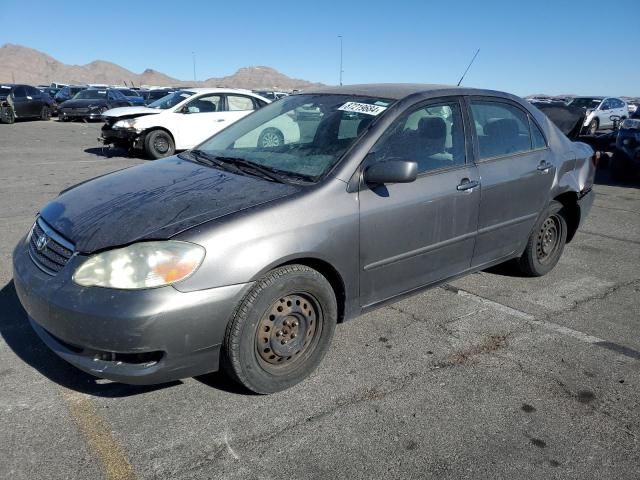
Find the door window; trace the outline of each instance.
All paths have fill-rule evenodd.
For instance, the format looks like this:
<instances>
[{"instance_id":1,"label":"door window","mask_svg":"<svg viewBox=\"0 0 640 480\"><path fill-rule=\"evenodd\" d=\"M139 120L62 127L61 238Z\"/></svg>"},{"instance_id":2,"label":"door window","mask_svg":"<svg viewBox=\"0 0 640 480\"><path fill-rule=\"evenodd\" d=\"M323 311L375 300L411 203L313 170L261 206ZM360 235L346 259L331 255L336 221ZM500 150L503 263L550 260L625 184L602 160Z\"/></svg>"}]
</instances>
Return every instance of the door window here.
<instances>
[{"instance_id":1,"label":"door window","mask_svg":"<svg viewBox=\"0 0 640 480\"><path fill-rule=\"evenodd\" d=\"M375 161L389 160L393 158L417 162L419 173L465 164L465 144L461 110L457 102L434 104L415 109L404 114L392 124L374 146L372 150L374 154Z\"/></svg>"},{"instance_id":2,"label":"door window","mask_svg":"<svg viewBox=\"0 0 640 480\"><path fill-rule=\"evenodd\" d=\"M220 110L221 100L221 95L205 95L189 102L186 108L189 113L211 113L216 112Z\"/></svg>"},{"instance_id":3,"label":"door window","mask_svg":"<svg viewBox=\"0 0 640 480\"><path fill-rule=\"evenodd\" d=\"M15 98L25 98L27 95L25 87L21 86L19 86L15 88L13 93Z\"/></svg>"},{"instance_id":4,"label":"door window","mask_svg":"<svg viewBox=\"0 0 640 480\"><path fill-rule=\"evenodd\" d=\"M612 108L611 101L610 99L606 99L602 104L600 109L604 111L609 110Z\"/></svg>"},{"instance_id":5,"label":"door window","mask_svg":"<svg viewBox=\"0 0 640 480\"><path fill-rule=\"evenodd\" d=\"M25 87L27 94L28 95L34 97L34 98L39 97L41 96L41 92L35 88L30 86L25 86Z\"/></svg>"},{"instance_id":6,"label":"door window","mask_svg":"<svg viewBox=\"0 0 640 480\"><path fill-rule=\"evenodd\" d=\"M229 111L241 111L254 110L254 104L252 99L244 96L229 95L227 96L228 108Z\"/></svg>"},{"instance_id":7,"label":"door window","mask_svg":"<svg viewBox=\"0 0 640 480\"><path fill-rule=\"evenodd\" d=\"M540 129L530 117L530 121L532 137L533 149L543 149L547 147L545 138Z\"/></svg>"},{"instance_id":8,"label":"door window","mask_svg":"<svg viewBox=\"0 0 640 480\"><path fill-rule=\"evenodd\" d=\"M531 150L531 138L527 114L517 107L506 103L490 101L471 101L471 109L478 142L479 158L484 159L515 154Z\"/></svg>"}]
</instances>

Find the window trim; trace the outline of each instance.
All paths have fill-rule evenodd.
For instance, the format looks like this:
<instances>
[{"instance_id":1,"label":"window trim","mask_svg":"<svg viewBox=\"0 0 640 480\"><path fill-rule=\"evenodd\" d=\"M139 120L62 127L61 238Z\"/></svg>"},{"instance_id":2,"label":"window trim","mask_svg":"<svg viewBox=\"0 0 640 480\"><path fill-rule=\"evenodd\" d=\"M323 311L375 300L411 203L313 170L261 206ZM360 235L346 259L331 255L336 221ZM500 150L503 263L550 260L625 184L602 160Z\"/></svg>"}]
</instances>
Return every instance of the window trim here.
<instances>
[{"instance_id":1,"label":"window trim","mask_svg":"<svg viewBox=\"0 0 640 480\"><path fill-rule=\"evenodd\" d=\"M529 119L533 115L526 109L515 101L508 98L477 95L470 95L465 97L466 104L469 116L471 140L472 142L474 163L478 164L482 163L527 155L533 152L537 152L549 149L548 142L541 128L540 130L543 134L547 147L533 150L533 144L532 131L528 121L529 128L530 148L529 150L500 155L484 158L480 158L479 145L479 141L471 108L472 102L477 101L491 103L506 104L514 107L518 109Z\"/></svg>"},{"instance_id":2,"label":"window trim","mask_svg":"<svg viewBox=\"0 0 640 480\"><path fill-rule=\"evenodd\" d=\"M528 116L530 125L529 127L530 129L531 145L532 147L531 151L536 152L550 149L548 140L543 130L533 116L529 112ZM533 143L533 130L531 125L535 126L541 134L545 145L544 147L534 148Z\"/></svg>"}]
</instances>

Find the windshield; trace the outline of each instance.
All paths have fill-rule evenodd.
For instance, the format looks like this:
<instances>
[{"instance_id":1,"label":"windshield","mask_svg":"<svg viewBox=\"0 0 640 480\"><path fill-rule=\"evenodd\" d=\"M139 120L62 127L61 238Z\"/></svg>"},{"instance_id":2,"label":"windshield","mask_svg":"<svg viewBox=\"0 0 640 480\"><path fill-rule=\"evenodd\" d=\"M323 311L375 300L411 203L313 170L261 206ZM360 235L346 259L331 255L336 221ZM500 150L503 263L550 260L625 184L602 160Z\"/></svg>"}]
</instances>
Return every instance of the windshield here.
<instances>
[{"instance_id":1,"label":"windshield","mask_svg":"<svg viewBox=\"0 0 640 480\"><path fill-rule=\"evenodd\" d=\"M360 96L316 94L290 96L267 106L242 119L200 145L197 149L212 157L241 159L248 163L268 168L280 174L315 181L328 172L376 117L384 112L393 100Z\"/></svg>"},{"instance_id":2,"label":"windshield","mask_svg":"<svg viewBox=\"0 0 640 480\"><path fill-rule=\"evenodd\" d=\"M78 92L74 97L74 99L101 99L106 98L107 94L107 90L99 90L88 89Z\"/></svg>"},{"instance_id":3,"label":"windshield","mask_svg":"<svg viewBox=\"0 0 640 480\"><path fill-rule=\"evenodd\" d=\"M152 108L161 109L166 109L171 108L193 95L193 92L183 91L179 91L164 96L161 98L149 104L148 107Z\"/></svg>"},{"instance_id":4,"label":"windshield","mask_svg":"<svg viewBox=\"0 0 640 480\"><path fill-rule=\"evenodd\" d=\"M122 90L118 90L125 96L138 96L140 95L136 92L132 90L126 89L120 89Z\"/></svg>"},{"instance_id":5,"label":"windshield","mask_svg":"<svg viewBox=\"0 0 640 480\"><path fill-rule=\"evenodd\" d=\"M571 101L569 105L580 108L595 108L602 102L602 98L589 98L585 97L583 98L576 98Z\"/></svg>"}]
</instances>

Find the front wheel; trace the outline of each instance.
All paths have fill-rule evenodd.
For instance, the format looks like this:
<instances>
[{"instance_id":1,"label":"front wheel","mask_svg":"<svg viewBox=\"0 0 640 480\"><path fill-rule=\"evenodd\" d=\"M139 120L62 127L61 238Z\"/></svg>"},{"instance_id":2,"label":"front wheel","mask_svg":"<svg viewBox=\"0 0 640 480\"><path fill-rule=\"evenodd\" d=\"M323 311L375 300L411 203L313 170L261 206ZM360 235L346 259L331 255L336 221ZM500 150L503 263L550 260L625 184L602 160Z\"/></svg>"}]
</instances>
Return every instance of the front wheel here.
<instances>
[{"instance_id":1,"label":"front wheel","mask_svg":"<svg viewBox=\"0 0 640 480\"><path fill-rule=\"evenodd\" d=\"M562 254L566 242L567 234L567 224L563 212L563 206L560 202L552 201L546 211L542 218L536 225L531 234L524 252L519 260L519 265L522 272L527 275L532 276L543 276L553 269L558 262Z\"/></svg>"},{"instance_id":2,"label":"front wheel","mask_svg":"<svg viewBox=\"0 0 640 480\"><path fill-rule=\"evenodd\" d=\"M0 119L1 123L11 124L15 123L15 114L12 108L10 107L5 107L1 109L0 108L0 113L3 113L2 114Z\"/></svg>"},{"instance_id":3,"label":"front wheel","mask_svg":"<svg viewBox=\"0 0 640 480\"><path fill-rule=\"evenodd\" d=\"M589 124L588 128L587 129L587 133L591 135L595 135L599 127L599 123L598 119L593 119Z\"/></svg>"},{"instance_id":4,"label":"front wheel","mask_svg":"<svg viewBox=\"0 0 640 480\"><path fill-rule=\"evenodd\" d=\"M337 304L333 289L325 277L315 270L302 265L287 265L273 270L255 284L237 308L227 327L222 352L222 368L228 375L252 392L264 394L278 392L298 383L310 375L319 364L329 348L337 320Z\"/></svg>"},{"instance_id":5,"label":"front wheel","mask_svg":"<svg viewBox=\"0 0 640 480\"><path fill-rule=\"evenodd\" d=\"M173 139L169 133L163 130L153 130L146 135L144 143L146 153L153 159L158 159L175 154L175 145Z\"/></svg>"}]
</instances>

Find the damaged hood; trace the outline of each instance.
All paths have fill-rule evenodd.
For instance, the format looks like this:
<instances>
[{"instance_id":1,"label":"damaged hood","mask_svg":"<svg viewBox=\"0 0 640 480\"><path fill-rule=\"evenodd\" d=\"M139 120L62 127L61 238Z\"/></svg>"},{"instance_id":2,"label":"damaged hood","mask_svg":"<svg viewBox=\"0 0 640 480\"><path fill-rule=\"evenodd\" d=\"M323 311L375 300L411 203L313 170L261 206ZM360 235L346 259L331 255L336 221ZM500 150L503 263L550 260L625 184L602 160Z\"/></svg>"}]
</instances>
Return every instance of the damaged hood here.
<instances>
[{"instance_id":1,"label":"damaged hood","mask_svg":"<svg viewBox=\"0 0 640 480\"><path fill-rule=\"evenodd\" d=\"M146 107L147 106L132 106L130 107L121 107L108 110L102 114L104 118L131 118L139 116L162 113L164 110Z\"/></svg>"},{"instance_id":2,"label":"damaged hood","mask_svg":"<svg viewBox=\"0 0 640 480\"><path fill-rule=\"evenodd\" d=\"M268 181L257 177L240 175L196 163L175 156L118 171L80 184L61 193L59 197L44 207L40 213L43 219L64 237L75 244L77 251L87 253L129 244L139 240L166 239L199 224L298 192L300 187Z\"/></svg>"}]
</instances>

